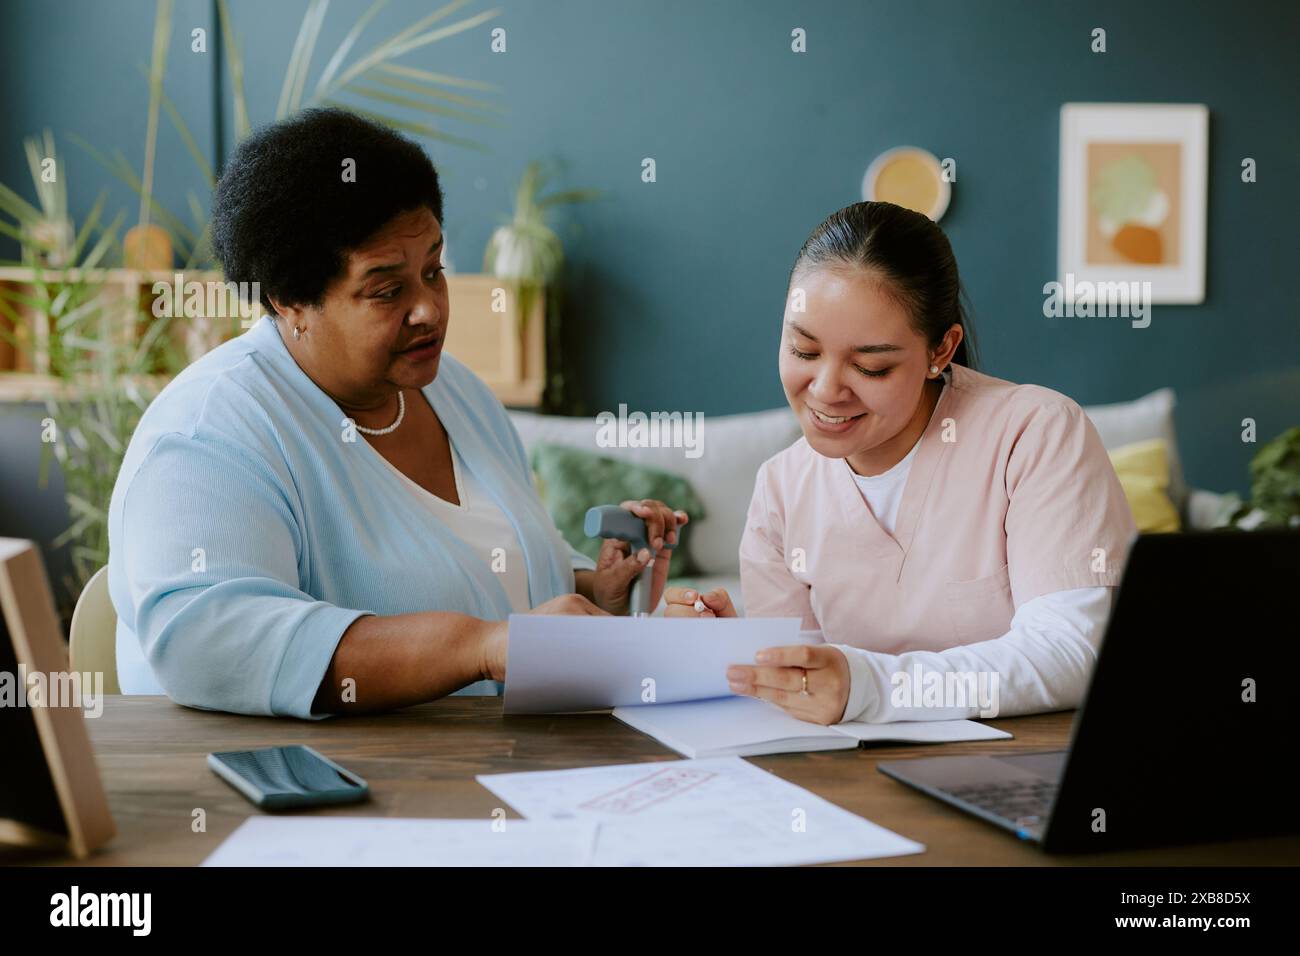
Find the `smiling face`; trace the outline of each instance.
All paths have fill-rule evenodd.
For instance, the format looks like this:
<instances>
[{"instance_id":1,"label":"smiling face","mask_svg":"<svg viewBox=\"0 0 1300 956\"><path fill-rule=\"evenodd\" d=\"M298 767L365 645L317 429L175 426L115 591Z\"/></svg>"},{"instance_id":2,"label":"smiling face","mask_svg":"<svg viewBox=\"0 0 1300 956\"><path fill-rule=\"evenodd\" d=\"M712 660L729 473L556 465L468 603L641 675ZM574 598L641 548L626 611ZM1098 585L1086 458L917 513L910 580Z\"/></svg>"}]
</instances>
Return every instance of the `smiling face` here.
<instances>
[{"instance_id":1,"label":"smiling face","mask_svg":"<svg viewBox=\"0 0 1300 956\"><path fill-rule=\"evenodd\" d=\"M436 378L449 315L447 284L441 262L443 243L441 225L430 209L422 207L398 215L348 255L340 275L329 284L319 306L278 307L282 337L297 362L312 379L346 409L384 406L399 389L424 387ZM306 334L295 341L291 329L301 325Z\"/></svg>"},{"instance_id":2,"label":"smiling face","mask_svg":"<svg viewBox=\"0 0 1300 956\"><path fill-rule=\"evenodd\" d=\"M785 310L779 366L783 389L810 446L822 456L846 459L859 474L877 474L901 460L926 428L940 385L931 385L927 401L926 382L939 379L928 371L932 364L943 370L961 339L961 326L953 326L937 350L930 348L924 336L915 330L906 308L885 290L878 275L857 267L822 265L798 272L793 279ZM804 310L796 312L796 289L804 293Z\"/></svg>"}]
</instances>

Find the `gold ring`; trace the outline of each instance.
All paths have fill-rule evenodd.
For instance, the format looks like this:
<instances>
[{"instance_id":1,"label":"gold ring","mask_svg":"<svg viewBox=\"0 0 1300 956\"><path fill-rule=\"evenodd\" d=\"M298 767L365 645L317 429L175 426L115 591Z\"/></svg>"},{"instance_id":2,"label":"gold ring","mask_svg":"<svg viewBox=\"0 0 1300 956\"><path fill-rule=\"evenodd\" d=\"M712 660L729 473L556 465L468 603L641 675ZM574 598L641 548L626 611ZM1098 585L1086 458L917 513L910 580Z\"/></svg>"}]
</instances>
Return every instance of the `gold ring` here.
<instances>
[{"instance_id":1,"label":"gold ring","mask_svg":"<svg viewBox=\"0 0 1300 956\"><path fill-rule=\"evenodd\" d=\"M802 685L800 693L801 696L811 696L808 690L808 683L807 672L805 668L802 673Z\"/></svg>"}]
</instances>

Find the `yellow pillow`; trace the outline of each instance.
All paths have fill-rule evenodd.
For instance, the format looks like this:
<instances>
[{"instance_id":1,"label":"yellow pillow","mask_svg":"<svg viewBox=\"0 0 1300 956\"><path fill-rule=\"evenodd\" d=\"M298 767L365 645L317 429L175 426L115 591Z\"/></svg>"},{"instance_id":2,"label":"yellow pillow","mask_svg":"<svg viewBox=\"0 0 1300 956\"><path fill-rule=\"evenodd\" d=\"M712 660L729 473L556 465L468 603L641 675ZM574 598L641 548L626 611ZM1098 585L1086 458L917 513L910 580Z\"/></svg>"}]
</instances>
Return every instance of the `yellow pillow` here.
<instances>
[{"instance_id":1,"label":"yellow pillow","mask_svg":"<svg viewBox=\"0 0 1300 956\"><path fill-rule=\"evenodd\" d=\"M1180 529L1179 515L1168 494L1170 480L1166 439L1159 438L1130 444L1108 451L1139 531L1144 532L1174 532Z\"/></svg>"}]
</instances>

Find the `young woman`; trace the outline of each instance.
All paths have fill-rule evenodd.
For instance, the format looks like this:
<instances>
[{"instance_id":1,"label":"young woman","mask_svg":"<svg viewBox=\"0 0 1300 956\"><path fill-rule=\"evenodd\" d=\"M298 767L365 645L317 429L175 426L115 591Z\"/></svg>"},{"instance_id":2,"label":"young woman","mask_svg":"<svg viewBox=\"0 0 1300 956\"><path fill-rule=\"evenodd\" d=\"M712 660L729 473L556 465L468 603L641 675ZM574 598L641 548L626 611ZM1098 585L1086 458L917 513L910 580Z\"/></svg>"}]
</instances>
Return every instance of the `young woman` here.
<instances>
[{"instance_id":1,"label":"young woman","mask_svg":"<svg viewBox=\"0 0 1300 956\"><path fill-rule=\"evenodd\" d=\"M825 645L774 648L728 670L732 691L777 703L796 717L824 724L856 719L874 722L1019 714L1071 708L1081 700L1135 524L1097 431L1073 400L1043 387L1010 383L975 371L957 266L944 232L925 216L888 203L857 203L829 216L803 245L792 270L783 321L779 370L786 396L803 429L803 438L765 463L758 474L740 551L743 598L750 616L796 616L823 633ZM669 615L735 615L729 595L668 589Z\"/></svg>"}]
</instances>

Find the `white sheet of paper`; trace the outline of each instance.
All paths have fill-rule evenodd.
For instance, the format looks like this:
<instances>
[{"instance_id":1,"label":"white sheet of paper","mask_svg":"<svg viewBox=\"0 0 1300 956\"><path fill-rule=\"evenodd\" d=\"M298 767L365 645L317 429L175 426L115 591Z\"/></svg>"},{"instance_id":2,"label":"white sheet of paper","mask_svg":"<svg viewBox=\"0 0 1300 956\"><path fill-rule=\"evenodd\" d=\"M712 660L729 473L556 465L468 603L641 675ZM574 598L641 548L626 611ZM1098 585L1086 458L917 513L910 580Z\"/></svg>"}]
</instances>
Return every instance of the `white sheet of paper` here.
<instances>
[{"instance_id":1,"label":"white sheet of paper","mask_svg":"<svg viewBox=\"0 0 1300 956\"><path fill-rule=\"evenodd\" d=\"M611 715L690 758L705 758L726 753L738 756L855 748L859 741L830 727L799 720L776 706L751 697L734 696L729 698L616 708Z\"/></svg>"},{"instance_id":2,"label":"white sheet of paper","mask_svg":"<svg viewBox=\"0 0 1300 956\"><path fill-rule=\"evenodd\" d=\"M956 719L955 720L911 721L884 723L871 723L852 721L833 725L837 730L863 741L872 742L907 742L930 743L961 742L1012 738L1013 734L973 720Z\"/></svg>"},{"instance_id":3,"label":"white sheet of paper","mask_svg":"<svg viewBox=\"0 0 1300 956\"><path fill-rule=\"evenodd\" d=\"M510 615L507 675L503 707L506 714L575 712L646 703L645 693L653 689L653 700L663 703L731 696L725 674L729 664L752 663L756 652L765 647L820 642L819 636L800 634L798 618L730 618L692 619L644 617L532 615Z\"/></svg>"},{"instance_id":4,"label":"white sheet of paper","mask_svg":"<svg viewBox=\"0 0 1300 956\"><path fill-rule=\"evenodd\" d=\"M530 820L591 821L599 824L593 863L597 865L729 866L734 865L791 865L884 857L923 852L925 847L842 809L812 793L734 756L708 759L641 763L558 771L481 775L476 779Z\"/></svg>"},{"instance_id":5,"label":"white sheet of paper","mask_svg":"<svg viewBox=\"0 0 1300 956\"><path fill-rule=\"evenodd\" d=\"M201 865L205 866L583 866L590 862L597 829L592 822L499 820L477 819L415 819L338 816L294 817L256 816L248 818Z\"/></svg>"},{"instance_id":6,"label":"white sheet of paper","mask_svg":"<svg viewBox=\"0 0 1300 956\"><path fill-rule=\"evenodd\" d=\"M939 743L1010 738L1010 733L970 720L915 721L880 724L849 722L826 726L799 720L771 703L742 695L727 698L614 708L612 716L691 758L730 755L744 756L854 748L862 741Z\"/></svg>"}]
</instances>

